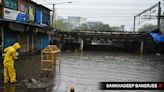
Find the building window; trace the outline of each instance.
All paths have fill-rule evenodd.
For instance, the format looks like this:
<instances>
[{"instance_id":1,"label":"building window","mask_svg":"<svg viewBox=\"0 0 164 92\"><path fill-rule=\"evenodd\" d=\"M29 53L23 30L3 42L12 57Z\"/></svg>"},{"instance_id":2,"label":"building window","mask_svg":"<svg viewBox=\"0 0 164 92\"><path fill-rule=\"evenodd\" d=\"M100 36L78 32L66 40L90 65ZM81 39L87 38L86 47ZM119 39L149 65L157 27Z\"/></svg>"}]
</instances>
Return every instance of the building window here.
<instances>
[{"instance_id":1,"label":"building window","mask_svg":"<svg viewBox=\"0 0 164 92\"><path fill-rule=\"evenodd\" d=\"M49 25L50 21L50 16L48 14L44 13L42 13L42 23L45 24Z\"/></svg>"},{"instance_id":2,"label":"building window","mask_svg":"<svg viewBox=\"0 0 164 92\"><path fill-rule=\"evenodd\" d=\"M19 2L19 9L17 10L24 12L25 12L25 6L24 2Z\"/></svg>"},{"instance_id":3,"label":"building window","mask_svg":"<svg viewBox=\"0 0 164 92\"><path fill-rule=\"evenodd\" d=\"M8 7L9 9L10 5L10 0L5 0L5 7Z\"/></svg>"},{"instance_id":4,"label":"building window","mask_svg":"<svg viewBox=\"0 0 164 92\"><path fill-rule=\"evenodd\" d=\"M29 6L29 13L30 15L34 15L34 8L31 6Z\"/></svg>"},{"instance_id":5,"label":"building window","mask_svg":"<svg viewBox=\"0 0 164 92\"><path fill-rule=\"evenodd\" d=\"M29 19L30 21L34 21L34 8L31 6L28 7L29 13Z\"/></svg>"},{"instance_id":6,"label":"building window","mask_svg":"<svg viewBox=\"0 0 164 92\"><path fill-rule=\"evenodd\" d=\"M17 1L13 0L5 0L5 7L8 8L16 10L18 9L18 5Z\"/></svg>"},{"instance_id":7,"label":"building window","mask_svg":"<svg viewBox=\"0 0 164 92\"><path fill-rule=\"evenodd\" d=\"M28 14L29 13L29 9L27 8L29 8L26 4L25 7L25 11L24 12Z\"/></svg>"}]
</instances>

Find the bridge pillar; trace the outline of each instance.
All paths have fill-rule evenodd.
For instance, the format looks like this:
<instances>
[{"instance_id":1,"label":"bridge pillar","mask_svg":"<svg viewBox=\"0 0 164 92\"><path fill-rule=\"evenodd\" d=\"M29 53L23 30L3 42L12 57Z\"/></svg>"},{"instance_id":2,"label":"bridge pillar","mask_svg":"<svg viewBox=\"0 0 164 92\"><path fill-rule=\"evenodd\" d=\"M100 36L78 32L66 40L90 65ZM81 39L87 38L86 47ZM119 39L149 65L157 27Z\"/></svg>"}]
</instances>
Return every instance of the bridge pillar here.
<instances>
[{"instance_id":1,"label":"bridge pillar","mask_svg":"<svg viewBox=\"0 0 164 92\"><path fill-rule=\"evenodd\" d=\"M82 38L80 41L80 50L83 51L84 47L84 40Z\"/></svg>"},{"instance_id":2,"label":"bridge pillar","mask_svg":"<svg viewBox=\"0 0 164 92\"><path fill-rule=\"evenodd\" d=\"M143 49L144 43L142 39L141 44L140 53L142 57L143 54Z\"/></svg>"}]
</instances>

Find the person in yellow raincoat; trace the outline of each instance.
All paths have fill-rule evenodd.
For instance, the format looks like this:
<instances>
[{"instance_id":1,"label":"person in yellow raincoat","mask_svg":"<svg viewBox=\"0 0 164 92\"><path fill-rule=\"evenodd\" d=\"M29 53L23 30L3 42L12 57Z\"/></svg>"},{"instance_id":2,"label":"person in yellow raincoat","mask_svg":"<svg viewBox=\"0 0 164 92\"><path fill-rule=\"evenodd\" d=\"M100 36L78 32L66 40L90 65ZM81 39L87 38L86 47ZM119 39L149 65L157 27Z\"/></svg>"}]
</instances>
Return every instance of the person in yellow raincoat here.
<instances>
[{"instance_id":1,"label":"person in yellow raincoat","mask_svg":"<svg viewBox=\"0 0 164 92\"><path fill-rule=\"evenodd\" d=\"M12 83L16 82L16 75L15 71L14 66L15 59L17 59L16 54L16 50L20 48L21 48L19 43L16 42L13 46L10 46L4 49L5 55L3 63L4 67L4 83L8 83L10 78L10 83Z\"/></svg>"}]
</instances>

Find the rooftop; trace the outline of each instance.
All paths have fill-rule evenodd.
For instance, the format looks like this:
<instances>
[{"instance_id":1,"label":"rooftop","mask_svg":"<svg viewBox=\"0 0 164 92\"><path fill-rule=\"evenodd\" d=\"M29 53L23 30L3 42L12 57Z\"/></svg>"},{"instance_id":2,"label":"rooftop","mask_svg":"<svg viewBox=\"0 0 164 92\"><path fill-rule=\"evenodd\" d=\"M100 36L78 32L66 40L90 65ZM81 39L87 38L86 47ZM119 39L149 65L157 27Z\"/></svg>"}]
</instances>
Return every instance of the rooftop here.
<instances>
[{"instance_id":1,"label":"rooftop","mask_svg":"<svg viewBox=\"0 0 164 92\"><path fill-rule=\"evenodd\" d=\"M52 10L45 6L41 4L39 4L32 0L29 1L34 4L44 8L50 11L52 11Z\"/></svg>"}]
</instances>

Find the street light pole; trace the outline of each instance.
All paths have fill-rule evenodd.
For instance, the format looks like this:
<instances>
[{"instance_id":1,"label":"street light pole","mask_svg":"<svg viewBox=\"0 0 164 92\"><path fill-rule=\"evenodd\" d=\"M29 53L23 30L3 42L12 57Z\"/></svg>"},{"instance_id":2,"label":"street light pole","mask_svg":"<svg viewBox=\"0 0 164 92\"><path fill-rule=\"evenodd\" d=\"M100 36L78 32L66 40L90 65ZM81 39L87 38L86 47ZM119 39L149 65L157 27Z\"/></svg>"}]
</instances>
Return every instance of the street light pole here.
<instances>
[{"instance_id":1,"label":"street light pole","mask_svg":"<svg viewBox=\"0 0 164 92\"><path fill-rule=\"evenodd\" d=\"M54 20L56 20L56 11L55 6L57 5L69 3L73 3L69 1L70 2L66 2L53 4L53 8L52 21L52 26L54 24Z\"/></svg>"},{"instance_id":2,"label":"street light pole","mask_svg":"<svg viewBox=\"0 0 164 92\"><path fill-rule=\"evenodd\" d=\"M54 23L54 17L56 17L55 14L55 5L57 4L53 4L53 8L52 21L52 26Z\"/></svg>"}]
</instances>

